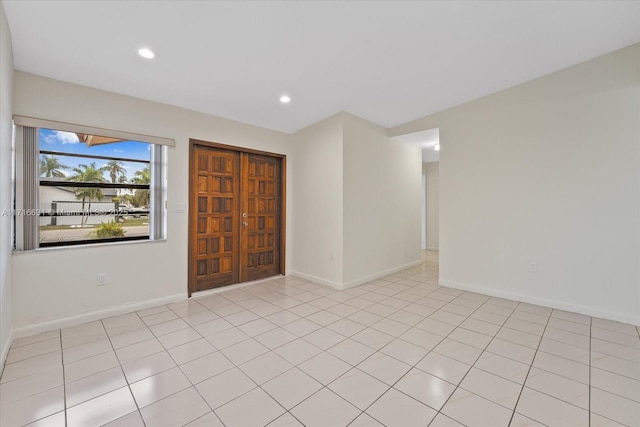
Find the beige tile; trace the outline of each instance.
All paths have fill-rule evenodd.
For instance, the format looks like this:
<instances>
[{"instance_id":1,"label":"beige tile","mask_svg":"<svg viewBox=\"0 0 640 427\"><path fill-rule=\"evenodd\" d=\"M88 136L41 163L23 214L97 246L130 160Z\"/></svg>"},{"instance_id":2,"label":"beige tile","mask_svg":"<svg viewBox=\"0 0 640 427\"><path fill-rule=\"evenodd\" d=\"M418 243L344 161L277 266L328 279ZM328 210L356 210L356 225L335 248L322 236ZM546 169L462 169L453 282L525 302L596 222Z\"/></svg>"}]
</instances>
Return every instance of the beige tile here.
<instances>
[{"instance_id":1,"label":"beige tile","mask_svg":"<svg viewBox=\"0 0 640 427\"><path fill-rule=\"evenodd\" d=\"M482 352L482 350L463 343L447 339L445 339L437 346L432 350L435 352L467 364L471 365L475 362Z\"/></svg>"},{"instance_id":2,"label":"beige tile","mask_svg":"<svg viewBox=\"0 0 640 427\"><path fill-rule=\"evenodd\" d=\"M272 350L297 339L297 336L283 329L278 327L255 337L254 338L263 345L268 348ZM212 342L215 345L216 344Z\"/></svg>"},{"instance_id":3,"label":"beige tile","mask_svg":"<svg viewBox=\"0 0 640 427\"><path fill-rule=\"evenodd\" d=\"M590 357L589 350L579 347L561 342L547 339L543 337L538 350L581 363L589 364Z\"/></svg>"},{"instance_id":4,"label":"beige tile","mask_svg":"<svg viewBox=\"0 0 640 427\"><path fill-rule=\"evenodd\" d=\"M489 345L486 350L489 352L526 364L530 364L533 360L536 350L521 345L495 338Z\"/></svg>"},{"instance_id":5,"label":"beige tile","mask_svg":"<svg viewBox=\"0 0 640 427\"><path fill-rule=\"evenodd\" d=\"M351 339L355 340L373 349L378 350L394 340L393 336L387 334L372 328L367 328L353 335Z\"/></svg>"},{"instance_id":6,"label":"beige tile","mask_svg":"<svg viewBox=\"0 0 640 427\"><path fill-rule=\"evenodd\" d=\"M346 362L354 366L358 364L373 354L375 350L356 341L349 339L347 339L327 350L328 352Z\"/></svg>"},{"instance_id":7,"label":"beige tile","mask_svg":"<svg viewBox=\"0 0 640 427\"><path fill-rule=\"evenodd\" d=\"M180 365L196 359L205 355L215 352L216 350L206 339L200 339L174 347L168 350L169 353L176 363Z\"/></svg>"},{"instance_id":8,"label":"beige tile","mask_svg":"<svg viewBox=\"0 0 640 427\"><path fill-rule=\"evenodd\" d=\"M294 366L273 352L268 352L249 361L239 366L240 369L255 382L260 385L280 375L293 367Z\"/></svg>"},{"instance_id":9,"label":"beige tile","mask_svg":"<svg viewBox=\"0 0 640 427\"><path fill-rule=\"evenodd\" d=\"M154 338L153 334L148 328L145 327L126 332L121 334L110 336L111 343L114 349L118 349L124 347L141 342L149 340Z\"/></svg>"},{"instance_id":10,"label":"beige tile","mask_svg":"<svg viewBox=\"0 0 640 427\"><path fill-rule=\"evenodd\" d=\"M134 401L128 387L121 388L70 408L67 411L67 427L81 427L102 425L117 419L137 409Z\"/></svg>"},{"instance_id":11,"label":"beige tile","mask_svg":"<svg viewBox=\"0 0 640 427\"><path fill-rule=\"evenodd\" d=\"M627 324L622 323L604 319L596 318L594 317L592 320L592 325L593 327L607 330L620 333L627 334L632 336L636 336L638 334L633 325Z\"/></svg>"},{"instance_id":12,"label":"beige tile","mask_svg":"<svg viewBox=\"0 0 640 427\"><path fill-rule=\"evenodd\" d=\"M506 327L502 327L498 333L495 336L500 339L535 349L537 348L541 340L541 336L527 333Z\"/></svg>"},{"instance_id":13,"label":"beige tile","mask_svg":"<svg viewBox=\"0 0 640 427\"><path fill-rule=\"evenodd\" d=\"M435 416L437 412L431 408L400 392L392 388L366 410L366 413L387 427L419 427L428 425Z\"/></svg>"},{"instance_id":14,"label":"beige tile","mask_svg":"<svg viewBox=\"0 0 640 427\"><path fill-rule=\"evenodd\" d=\"M210 409L195 389L191 387L141 409L141 411L146 427L172 427L184 425L199 418L209 412Z\"/></svg>"},{"instance_id":15,"label":"beige tile","mask_svg":"<svg viewBox=\"0 0 640 427\"><path fill-rule=\"evenodd\" d=\"M401 339L396 339L388 344L380 350L382 352L401 361L410 365L414 365L424 357L429 351L423 347L410 343Z\"/></svg>"},{"instance_id":16,"label":"beige tile","mask_svg":"<svg viewBox=\"0 0 640 427\"><path fill-rule=\"evenodd\" d=\"M171 369L144 379L130 385L131 390L139 408L142 408L189 387L192 387L189 381L179 368L176 367Z\"/></svg>"},{"instance_id":17,"label":"beige tile","mask_svg":"<svg viewBox=\"0 0 640 427\"><path fill-rule=\"evenodd\" d=\"M545 338L576 346L587 349L590 349L590 337L563 330L549 327L545 331L544 336Z\"/></svg>"},{"instance_id":18,"label":"beige tile","mask_svg":"<svg viewBox=\"0 0 640 427\"><path fill-rule=\"evenodd\" d=\"M423 329L416 328L412 328L399 337L403 340L419 346L427 350L431 350L441 342L444 338L441 336L428 331Z\"/></svg>"},{"instance_id":19,"label":"beige tile","mask_svg":"<svg viewBox=\"0 0 640 427\"><path fill-rule=\"evenodd\" d=\"M516 404L522 388L521 384L516 383L474 367L467 374L459 386L466 390L507 408L513 410Z\"/></svg>"},{"instance_id":20,"label":"beige tile","mask_svg":"<svg viewBox=\"0 0 640 427\"><path fill-rule=\"evenodd\" d=\"M150 326L149 328L153 333L157 337L163 336L186 328L190 328L190 325L183 320L179 318L165 322L164 322Z\"/></svg>"},{"instance_id":21,"label":"beige tile","mask_svg":"<svg viewBox=\"0 0 640 427\"><path fill-rule=\"evenodd\" d=\"M44 418L39 419L39 420L32 423L27 424L26 427L66 427L65 413L66 412L62 411Z\"/></svg>"},{"instance_id":22,"label":"beige tile","mask_svg":"<svg viewBox=\"0 0 640 427\"><path fill-rule=\"evenodd\" d=\"M495 403L462 389L458 388L444 406L441 412L449 417L469 427L480 426L484 427L493 426L507 426L511 417L512 411Z\"/></svg>"},{"instance_id":23,"label":"beige tile","mask_svg":"<svg viewBox=\"0 0 640 427\"><path fill-rule=\"evenodd\" d=\"M589 366L584 364L572 361L564 358L540 351L538 351L532 366L548 371L585 384L589 384Z\"/></svg>"},{"instance_id":24,"label":"beige tile","mask_svg":"<svg viewBox=\"0 0 640 427\"><path fill-rule=\"evenodd\" d=\"M383 353L377 352L359 364L357 367L368 374L389 385L392 385L412 368L411 366L406 364Z\"/></svg>"},{"instance_id":25,"label":"beige tile","mask_svg":"<svg viewBox=\"0 0 640 427\"><path fill-rule=\"evenodd\" d=\"M143 422L142 416L138 410L136 410L126 415L108 423L103 426L105 427L145 427L144 420Z\"/></svg>"},{"instance_id":26,"label":"beige tile","mask_svg":"<svg viewBox=\"0 0 640 427\"><path fill-rule=\"evenodd\" d=\"M179 318L174 312L168 310L161 312L142 317L142 321L148 326L151 326Z\"/></svg>"},{"instance_id":27,"label":"beige tile","mask_svg":"<svg viewBox=\"0 0 640 427\"><path fill-rule=\"evenodd\" d=\"M591 351L591 360L592 366L637 380L640 380L640 363L636 363L628 360L618 358L604 354Z\"/></svg>"},{"instance_id":28,"label":"beige tile","mask_svg":"<svg viewBox=\"0 0 640 427\"><path fill-rule=\"evenodd\" d=\"M132 331L141 328L145 328L146 326L137 313L130 313L122 315L116 316L101 320L103 325L103 326L109 336L117 335Z\"/></svg>"},{"instance_id":29,"label":"beige tile","mask_svg":"<svg viewBox=\"0 0 640 427\"><path fill-rule=\"evenodd\" d=\"M221 350L222 353L232 362L237 365L239 365L248 361L269 351L269 349L253 339L248 339Z\"/></svg>"},{"instance_id":30,"label":"beige tile","mask_svg":"<svg viewBox=\"0 0 640 427\"><path fill-rule=\"evenodd\" d=\"M193 326L194 329L203 336L206 337L214 334L218 332L233 328L233 325L222 318L217 318Z\"/></svg>"},{"instance_id":31,"label":"beige tile","mask_svg":"<svg viewBox=\"0 0 640 427\"><path fill-rule=\"evenodd\" d=\"M321 388L321 384L297 368L294 368L263 384L262 388L281 404L285 409L290 409L298 404Z\"/></svg>"},{"instance_id":32,"label":"beige tile","mask_svg":"<svg viewBox=\"0 0 640 427\"><path fill-rule=\"evenodd\" d=\"M89 400L123 387L127 386L127 382L120 366L92 375L70 383L67 383L65 387L66 403L67 408L69 408Z\"/></svg>"},{"instance_id":33,"label":"beige tile","mask_svg":"<svg viewBox=\"0 0 640 427\"><path fill-rule=\"evenodd\" d=\"M291 410L292 415L302 422L305 426L312 427L319 427L347 425L357 417L361 413L358 409L328 389L323 388Z\"/></svg>"},{"instance_id":34,"label":"beige tile","mask_svg":"<svg viewBox=\"0 0 640 427\"><path fill-rule=\"evenodd\" d=\"M640 381L603 370L596 368L591 368L591 386L635 401L640 403Z\"/></svg>"},{"instance_id":35,"label":"beige tile","mask_svg":"<svg viewBox=\"0 0 640 427\"><path fill-rule=\"evenodd\" d=\"M431 352L423 358L420 362L416 364L416 368L456 385L460 383L469 370L471 366L446 356L433 352Z\"/></svg>"},{"instance_id":36,"label":"beige tile","mask_svg":"<svg viewBox=\"0 0 640 427\"><path fill-rule=\"evenodd\" d=\"M429 427L464 427L464 425L463 425L441 413L439 413L434 419L430 425L429 423Z\"/></svg>"},{"instance_id":37,"label":"beige tile","mask_svg":"<svg viewBox=\"0 0 640 427\"><path fill-rule=\"evenodd\" d=\"M246 394L215 410L215 412L227 427L261 426L266 425L280 416L286 411L266 393L262 389L256 388Z\"/></svg>"},{"instance_id":38,"label":"beige tile","mask_svg":"<svg viewBox=\"0 0 640 427\"><path fill-rule=\"evenodd\" d=\"M474 347L484 350L492 339L492 338L486 335L476 332L471 331L463 328L456 328L452 333L447 336L447 339L449 339L473 346Z\"/></svg>"},{"instance_id":39,"label":"beige tile","mask_svg":"<svg viewBox=\"0 0 640 427\"><path fill-rule=\"evenodd\" d=\"M206 414L187 424L185 427L224 427L224 426L218 417L214 412L208 412Z\"/></svg>"},{"instance_id":40,"label":"beige tile","mask_svg":"<svg viewBox=\"0 0 640 427\"><path fill-rule=\"evenodd\" d=\"M596 414L591 412L590 417L590 427L625 427L624 425L616 422L612 420Z\"/></svg>"},{"instance_id":41,"label":"beige tile","mask_svg":"<svg viewBox=\"0 0 640 427\"><path fill-rule=\"evenodd\" d=\"M129 362L137 360L156 353L164 351L164 349L157 339L152 339L115 350L121 364L125 364Z\"/></svg>"},{"instance_id":42,"label":"beige tile","mask_svg":"<svg viewBox=\"0 0 640 427\"><path fill-rule=\"evenodd\" d=\"M365 409L389 389L388 385L363 372L356 368L355 367L337 379L328 386L330 389L361 410Z\"/></svg>"},{"instance_id":43,"label":"beige tile","mask_svg":"<svg viewBox=\"0 0 640 427\"><path fill-rule=\"evenodd\" d=\"M630 335L626 333L622 333L600 328L594 326L591 329L591 337L618 344L636 348L636 349L640 348L640 338L637 334L635 335Z\"/></svg>"},{"instance_id":44,"label":"beige tile","mask_svg":"<svg viewBox=\"0 0 640 427\"><path fill-rule=\"evenodd\" d=\"M205 380L221 373L234 367L234 366L221 352L214 352L179 366L192 384L197 384Z\"/></svg>"},{"instance_id":45,"label":"beige tile","mask_svg":"<svg viewBox=\"0 0 640 427\"><path fill-rule=\"evenodd\" d=\"M326 350L341 342L345 340L345 337L342 335L325 328L322 328L307 335L302 338L319 348Z\"/></svg>"},{"instance_id":46,"label":"beige tile","mask_svg":"<svg viewBox=\"0 0 640 427\"><path fill-rule=\"evenodd\" d=\"M553 317L548 321L548 326L551 327L571 332L579 334L586 336L590 336L590 326L587 324L577 323L570 321L564 320Z\"/></svg>"},{"instance_id":47,"label":"beige tile","mask_svg":"<svg viewBox=\"0 0 640 427\"><path fill-rule=\"evenodd\" d=\"M60 338L56 337L45 341L41 341L17 347L11 347L6 358L6 363L9 364L26 359L35 357L60 350L61 348Z\"/></svg>"},{"instance_id":48,"label":"beige tile","mask_svg":"<svg viewBox=\"0 0 640 427\"><path fill-rule=\"evenodd\" d=\"M167 349L173 348L202 338L198 332L191 328L187 328L163 335L158 337L158 341Z\"/></svg>"},{"instance_id":49,"label":"beige tile","mask_svg":"<svg viewBox=\"0 0 640 427\"><path fill-rule=\"evenodd\" d=\"M558 399L525 387L518 402L516 412L541 423L551 427L557 426L559 427L588 425L589 421L589 413L585 410Z\"/></svg>"},{"instance_id":50,"label":"beige tile","mask_svg":"<svg viewBox=\"0 0 640 427\"><path fill-rule=\"evenodd\" d=\"M591 317L589 316L579 314L575 313L558 310L553 310L551 317L553 317L564 320L570 321L576 323L581 323L587 325L591 325Z\"/></svg>"},{"instance_id":51,"label":"beige tile","mask_svg":"<svg viewBox=\"0 0 640 427\"><path fill-rule=\"evenodd\" d=\"M279 355L294 365L297 365L313 357L321 352L322 350L302 339L297 339L275 349L274 351Z\"/></svg>"},{"instance_id":52,"label":"beige tile","mask_svg":"<svg viewBox=\"0 0 640 427\"><path fill-rule=\"evenodd\" d=\"M63 374L63 370L60 368L50 370L43 373L31 375L0 384L0 405L6 405L49 390L62 386L64 383Z\"/></svg>"},{"instance_id":53,"label":"beige tile","mask_svg":"<svg viewBox=\"0 0 640 427\"><path fill-rule=\"evenodd\" d=\"M113 350L109 338L104 338L99 340L69 348L63 349L64 363L67 364L72 363L80 360Z\"/></svg>"},{"instance_id":54,"label":"beige tile","mask_svg":"<svg viewBox=\"0 0 640 427\"><path fill-rule=\"evenodd\" d=\"M346 372L351 368L351 365L326 352L323 352L297 366L303 371L324 385L328 384Z\"/></svg>"},{"instance_id":55,"label":"beige tile","mask_svg":"<svg viewBox=\"0 0 640 427\"><path fill-rule=\"evenodd\" d=\"M276 325L264 319L260 318L239 326L238 328L247 335L253 337L264 333L278 327Z\"/></svg>"},{"instance_id":56,"label":"beige tile","mask_svg":"<svg viewBox=\"0 0 640 427\"><path fill-rule=\"evenodd\" d=\"M446 401L455 389L455 386L441 379L415 368L413 368L394 385L394 388L406 394L436 410L440 410Z\"/></svg>"},{"instance_id":57,"label":"beige tile","mask_svg":"<svg viewBox=\"0 0 640 427\"><path fill-rule=\"evenodd\" d=\"M289 323L281 327L299 337L301 337L321 328L321 326L304 318L302 318Z\"/></svg>"},{"instance_id":58,"label":"beige tile","mask_svg":"<svg viewBox=\"0 0 640 427\"><path fill-rule=\"evenodd\" d=\"M544 424L539 423L536 421L522 415L518 413L514 413L511 423L508 427L545 427Z\"/></svg>"},{"instance_id":59,"label":"beige tile","mask_svg":"<svg viewBox=\"0 0 640 427\"><path fill-rule=\"evenodd\" d=\"M546 394L587 410L589 409L589 386L587 385L534 367L532 368L526 381L525 386L529 388Z\"/></svg>"},{"instance_id":60,"label":"beige tile","mask_svg":"<svg viewBox=\"0 0 640 427\"><path fill-rule=\"evenodd\" d=\"M363 413L355 419L348 427L384 427L383 425L365 413Z\"/></svg>"},{"instance_id":61,"label":"beige tile","mask_svg":"<svg viewBox=\"0 0 640 427\"><path fill-rule=\"evenodd\" d=\"M289 413L287 412L269 424L267 425L270 427L305 427Z\"/></svg>"},{"instance_id":62,"label":"beige tile","mask_svg":"<svg viewBox=\"0 0 640 427\"><path fill-rule=\"evenodd\" d=\"M455 329L457 325L447 324L449 323L442 322L432 317L430 317L415 325L416 328L424 330L439 336L444 337L451 333Z\"/></svg>"},{"instance_id":63,"label":"beige tile","mask_svg":"<svg viewBox=\"0 0 640 427\"><path fill-rule=\"evenodd\" d=\"M640 349L638 349L594 338L591 339L591 350L599 353L603 353L612 356L630 361L636 363L640 363Z\"/></svg>"},{"instance_id":64,"label":"beige tile","mask_svg":"<svg viewBox=\"0 0 640 427\"><path fill-rule=\"evenodd\" d=\"M28 397L2 406L0 412L0 425L5 426L21 426L40 419L44 418L61 411L64 410L64 392L63 387L59 387L40 393Z\"/></svg>"},{"instance_id":65,"label":"beige tile","mask_svg":"<svg viewBox=\"0 0 640 427\"><path fill-rule=\"evenodd\" d=\"M59 329L53 331L45 332L34 335L29 336L15 339L11 342L11 348L15 348L44 341L47 341L56 338L62 337Z\"/></svg>"},{"instance_id":66,"label":"beige tile","mask_svg":"<svg viewBox=\"0 0 640 427\"><path fill-rule=\"evenodd\" d=\"M195 386L198 391L207 402L211 408L215 409L242 395L256 387L255 383L237 368L233 368L200 383Z\"/></svg>"},{"instance_id":67,"label":"beige tile","mask_svg":"<svg viewBox=\"0 0 640 427\"><path fill-rule=\"evenodd\" d=\"M494 324L471 318L467 318L460 326L460 327L490 336L495 336L498 332L500 330L500 326Z\"/></svg>"},{"instance_id":68,"label":"beige tile","mask_svg":"<svg viewBox=\"0 0 640 427\"><path fill-rule=\"evenodd\" d=\"M165 351L160 352L144 357L122 365L122 368L129 383L133 383L165 371L175 367L176 364L169 354Z\"/></svg>"},{"instance_id":69,"label":"beige tile","mask_svg":"<svg viewBox=\"0 0 640 427\"><path fill-rule=\"evenodd\" d=\"M0 379L0 384L31 375L61 370L62 364L62 351L55 351L57 352L48 353L44 355L31 358L5 365L4 370Z\"/></svg>"}]
</instances>

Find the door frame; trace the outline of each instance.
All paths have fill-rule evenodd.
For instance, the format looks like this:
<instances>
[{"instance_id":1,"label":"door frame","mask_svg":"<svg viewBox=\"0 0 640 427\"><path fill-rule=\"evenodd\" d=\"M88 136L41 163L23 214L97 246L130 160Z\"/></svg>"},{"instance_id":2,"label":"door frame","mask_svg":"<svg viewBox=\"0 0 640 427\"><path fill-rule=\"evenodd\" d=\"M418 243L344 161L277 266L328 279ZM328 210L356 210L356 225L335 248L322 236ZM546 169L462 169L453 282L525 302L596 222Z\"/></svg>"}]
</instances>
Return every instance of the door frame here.
<instances>
[{"instance_id":1,"label":"door frame","mask_svg":"<svg viewBox=\"0 0 640 427\"><path fill-rule=\"evenodd\" d=\"M286 266L285 262L286 246L286 155L224 144L190 138L189 141L189 168L188 172L189 176L188 229L188 258L187 262L188 270L188 280L187 284L188 292L188 297L192 297L192 285L196 279L193 275L191 264L193 257L193 229L196 225L192 220L192 214L196 208L194 199L192 195L195 191L195 181L193 172L195 168L194 150L196 146L230 151L238 153L253 154L275 158L280 160L280 204L279 208L280 212L280 222L279 227L280 231L279 254L280 259L279 266L279 274L284 275ZM239 210L241 206L239 202Z\"/></svg>"}]
</instances>

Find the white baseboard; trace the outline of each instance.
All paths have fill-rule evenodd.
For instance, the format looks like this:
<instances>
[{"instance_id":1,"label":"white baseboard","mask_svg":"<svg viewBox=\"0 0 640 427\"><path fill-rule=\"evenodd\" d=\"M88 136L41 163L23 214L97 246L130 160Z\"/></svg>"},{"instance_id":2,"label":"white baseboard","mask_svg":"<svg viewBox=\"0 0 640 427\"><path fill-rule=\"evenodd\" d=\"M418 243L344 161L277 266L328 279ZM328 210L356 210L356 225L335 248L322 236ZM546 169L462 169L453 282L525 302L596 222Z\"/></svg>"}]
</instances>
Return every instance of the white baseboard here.
<instances>
[{"instance_id":1,"label":"white baseboard","mask_svg":"<svg viewBox=\"0 0 640 427\"><path fill-rule=\"evenodd\" d=\"M2 349L2 351L0 354L0 376L1 378L5 365L6 359L8 355L9 350L14 337L13 331L11 331L7 340Z\"/></svg>"},{"instance_id":2,"label":"white baseboard","mask_svg":"<svg viewBox=\"0 0 640 427\"><path fill-rule=\"evenodd\" d=\"M295 270L291 270L286 273L289 275L295 276L316 283L325 285L340 290L344 289L342 283L331 281L326 279L296 271Z\"/></svg>"},{"instance_id":3,"label":"white baseboard","mask_svg":"<svg viewBox=\"0 0 640 427\"><path fill-rule=\"evenodd\" d=\"M91 312L78 315L41 323L25 327L19 328L13 330L13 338L20 338L33 335L44 332L77 325L88 322L110 317L128 313L183 300L187 298L186 292L165 297L125 305Z\"/></svg>"},{"instance_id":4,"label":"white baseboard","mask_svg":"<svg viewBox=\"0 0 640 427\"><path fill-rule=\"evenodd\" d=\"M423 260L418 260L402 265L384 270L349 282L344 284L343 285L342 289L348 289L368 282L403 270L422 264Z\"/></svg>"},{"instance_id":5,"label":"white baseboard","mask_svg":"<svg viewBox=\"0 0 640 427\"><path fill-rule=\"evenodd\" d=\"M388 275L406 269L419 265L424 261L420 260L417 260L412 262L399 266L388 269L344 283L335 282L330 280L315 276L293 270L288 271L287 274L295 276L320 284L326 285L339 290L348 289L368 282Z\"/></svg>"},{"instance_id":6,"label":"white baseboard","mask_svg":"<svg viewBox=\"0 0 640 427\"><path fill-rule=\"evenodd\" d=\"M586 315L615 321L635 325L640 325L640 316L609 311L587 306L576 304L512 292L495 289L472 284L443 280L439 280L438 285L462 290L474 292L490 296L528 303Z\"/></svg>"}]
</instances>

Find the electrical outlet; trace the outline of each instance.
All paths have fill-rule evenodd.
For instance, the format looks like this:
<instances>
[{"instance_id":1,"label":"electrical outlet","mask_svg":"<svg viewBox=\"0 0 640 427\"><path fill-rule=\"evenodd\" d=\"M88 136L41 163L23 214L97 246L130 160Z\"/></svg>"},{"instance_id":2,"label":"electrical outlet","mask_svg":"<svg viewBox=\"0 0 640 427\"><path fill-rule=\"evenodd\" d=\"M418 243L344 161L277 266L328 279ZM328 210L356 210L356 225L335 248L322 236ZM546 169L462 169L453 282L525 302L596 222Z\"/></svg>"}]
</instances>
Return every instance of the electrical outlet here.
<instances>
[{"instance_id":1,"label":"electrical outlet","mask_svg":"<svg viewBox=\"0 0 640 427\"><path fill-rule=\"evenodd\" d=\"M537 263L535 262L531 262L529 266L529 270L530 272L535 273L537 272Z\"/></svg>"},{"instance_id":2,"label":"electrical outlet","mask_svg":"<svg viewBox=\"0 0 640 427\"><path fill-rule=\"evenodd\" d=\"M97 286L105 286L106 284L106 274L104 273L102 273L97 275Z\"/></svg>"},{"instance_id":3,"label":"electrical outlet","mask_svg":"<svg viewBox=\"0 0 640 427\"><path fill-rule=\"evenodd\" d=\"M177 204L176 205L176 213L185 213L186 209L185 204L183 203L179 203Z\"/></svg>"}]
</instances>

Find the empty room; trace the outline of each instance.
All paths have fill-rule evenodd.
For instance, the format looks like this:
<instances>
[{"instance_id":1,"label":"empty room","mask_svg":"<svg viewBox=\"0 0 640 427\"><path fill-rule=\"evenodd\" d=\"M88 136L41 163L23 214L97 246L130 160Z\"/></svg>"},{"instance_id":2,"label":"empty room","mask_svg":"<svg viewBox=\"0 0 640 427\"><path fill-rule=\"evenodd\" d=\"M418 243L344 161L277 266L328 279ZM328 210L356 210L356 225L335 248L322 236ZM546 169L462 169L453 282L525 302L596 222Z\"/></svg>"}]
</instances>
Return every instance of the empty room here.
<instances>
[{"instance_id":1,"label":"empty room","mask_svg":"<svg viewBox=\"0 0 640 427\"><path fill-rule=\"evenodd\" d=\"M0 426L63 426L390 427L640 426L640 1L34 1L0 0Z\"/></svg>"}]
</instances>

